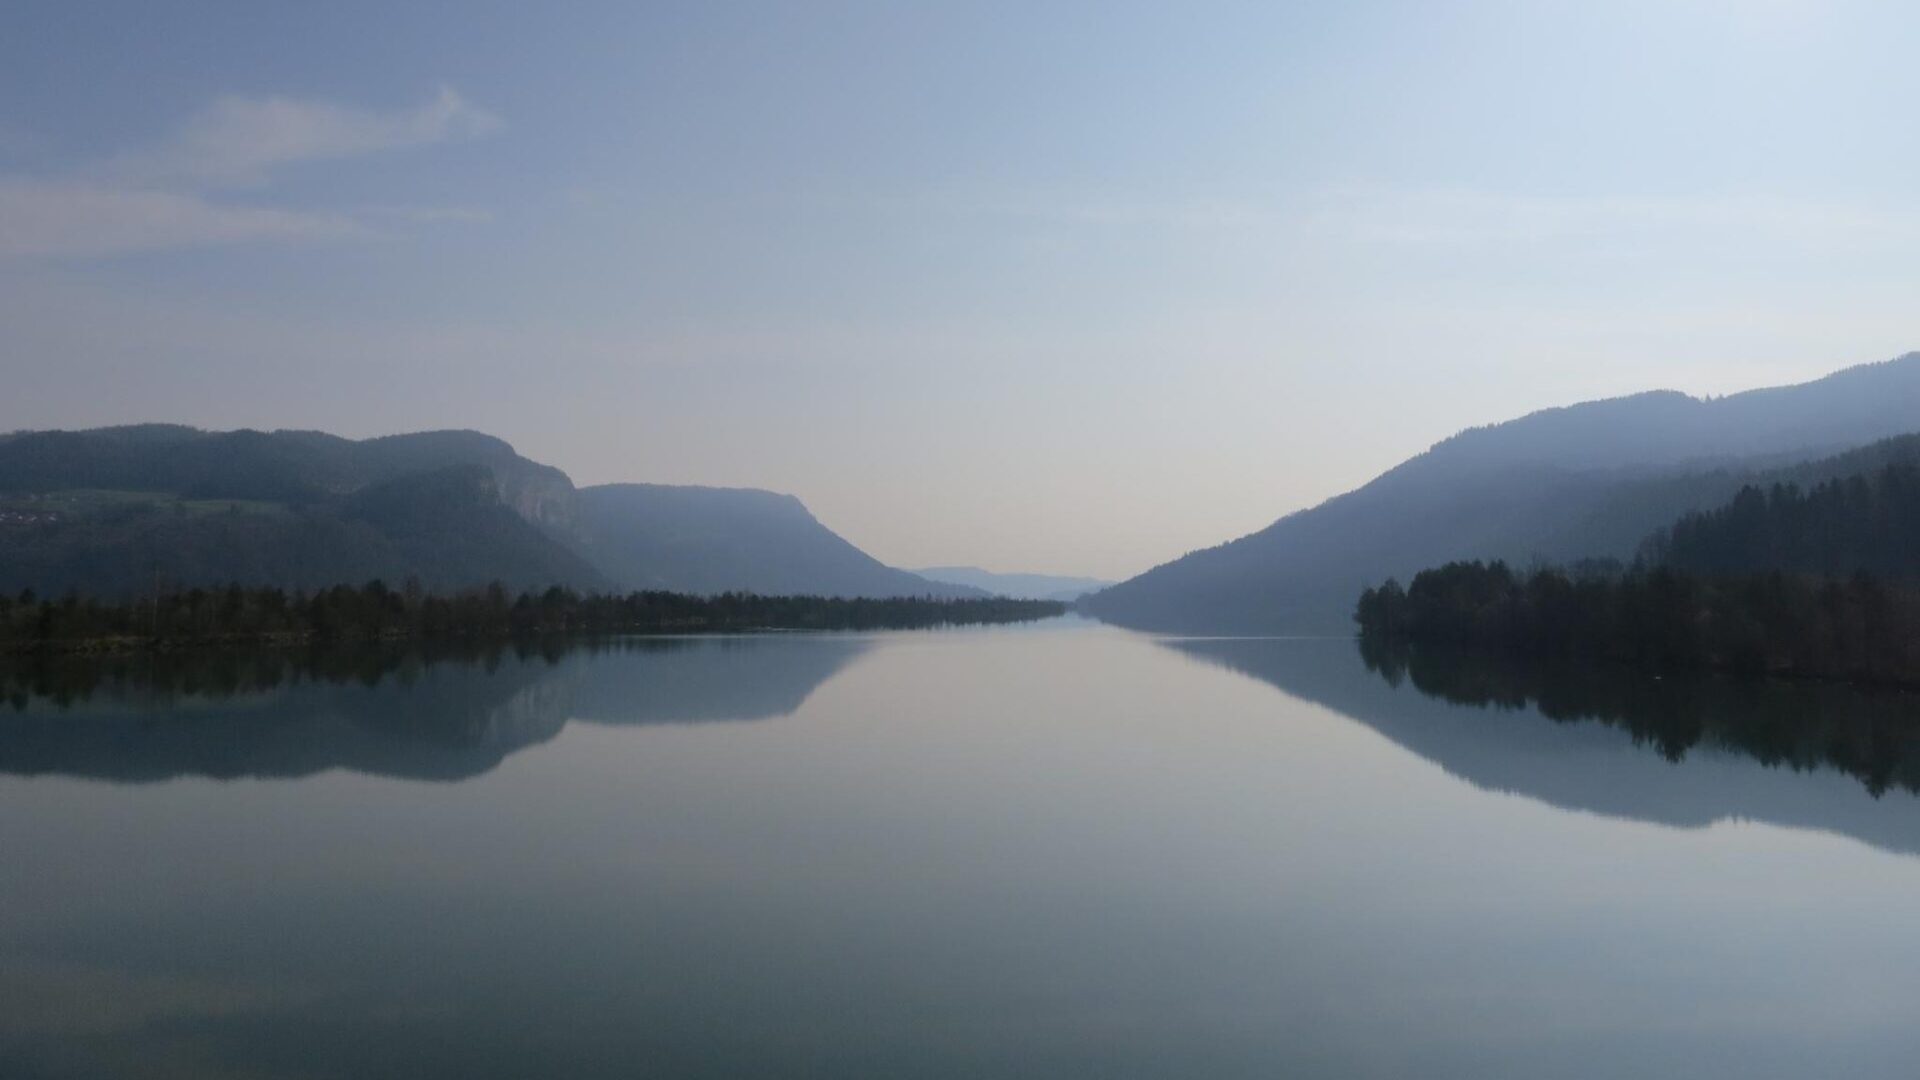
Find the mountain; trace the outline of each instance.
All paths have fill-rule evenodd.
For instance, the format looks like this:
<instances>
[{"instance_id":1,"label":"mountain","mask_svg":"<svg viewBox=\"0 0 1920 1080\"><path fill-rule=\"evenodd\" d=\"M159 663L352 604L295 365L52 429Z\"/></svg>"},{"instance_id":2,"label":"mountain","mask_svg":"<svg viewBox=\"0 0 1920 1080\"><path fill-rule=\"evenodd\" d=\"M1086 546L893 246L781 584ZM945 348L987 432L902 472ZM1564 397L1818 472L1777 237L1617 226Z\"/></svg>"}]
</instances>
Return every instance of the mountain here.
<instances>
[{"instance_id":1,"label":"mountain","mask_svg":"<svg viewBox=\"0 0 1920 1080\"><path fill-rule=\"evenodd\" d=\"M759 490L643 484L613 484L579 489L580 551L622 588L658 589L699 594L742 591L771 595L808 594L835 596L980 596L980 590L940 583L883 564L822 525L796 497Z\"/></svg>"},{"instance_id":2,"label":"mountain","mask_svg":"<svg viewBox=\"0 0 1920 1080\"><path fill-rule=\"evenodd\" d=\"M180 425L149 424L84 431L27 431L0 435L0 589L123 595L152 588L156 579L182 586L237 583L307 588L380 578L396 583L411 577L442 591L498 581L518 590L561 584L584 589L647 588L699 593L730 591L851 596L978 596L979 590L935 582L884 565L825 528L793 497L769 492L634 484L577 490L564 471L519 456L505 441L474 431L434 431L355 440L313 431L205 431Z\"/></svg>"},{"instance_id":3,"label":"mountain","mask_svg":"<svg viewBox=\"0 0 1920 1080\"><path fill-rule=\"evenodd\" d=\"M1650 538L1644 550L1647 557L1682 572L1706 576L1740 576L1773 570L1840 578L1863 572L1887 581L1920 582L1920 438L1904 437L1789 472L1769 485L1762 479L1741 488L1732 501L1712 509L1693 511ZM1832 470L1868 460L1883 462L1848 473ZM1829 474L1808 485L1797 477L1815 470Z\"/></svg>"},{"instance_id":4,"label":"mountain","mask_svg":"<svg viewBox=\"0 0 1920 1080\"><path fill-rule=\"evenodd\" d=\"M571 503L548 502L549 495L532 495L525 485L516 490L497 471L480 464L464 464L406 475L361 489L342 501L342 516L380 530L397 561L430 586L446 588L498 580L515 589L536 589L559 583L593 590L608 586L609 578L538 525L572 513Z\"/></svg>"},{"instance_id":5,"label":"mountain","mask_svg":"<svg viewBox=\"0 0 1920 1080\"><path fill-rule=\"evenodd\" d=\"M1458 559L1503 558L1522 564L1534 558L1629 557L1645 535L1680 515L1729 499L1748 476L1920 429L1920 352L1891 361L1852 368L1813 382L1702 400L1667 390L1546 410L1508 422L1461 432L1353 491L1287 516L1257 533L1182 557L1080 601L1082 610L1122 625L1165 630L1279 629L1344 633L1354 597L1368 584Z\"/></svg>"},{"instance_id":6,"label":"mountain","mask_svg":"<svg viewBox=\"0 0 1920 1080\"><path fill-rule=\"evenodd\" d=\"M1086 577L994 572L975 567L948 566L913 569L913 573L933 581L970 587L991 594L1016 599L1032 599L1072 601L1113 584L1109 581Z\"/></svg>"},{"instance_id":7,"label":"mountain","mask_svg":"<svg viewBox=\"0 0 1920 1080\"><path fill-rule=\"evenodd\" d=\"M166 493L190 500L238 500L309 504L409 475L464 465L479 465L491 472L498 498L530 522L560 529L571 527L572 483L560 470L520 457L507 442L478 432L461 430L420 432L355 441L320 432L242 430L214 433L178 425L153 424L82 431L29 431L0 436L0 493L35 494L81 489Z\"/></svg>"},{"instance_id":8,"label":"mountain","mask_svg":"<svg viewBox=\"0 0 1920 1080\"><path fill-rule=\"evenodd\" d=\"M180 586L234 583L308 589L380 578L397 584L411 577L440 591L499 580L514 589L535 589L558 583L593 589L606 581L590 564L504 503L495 475L482 465L466 464L397 477L334 498L305 494L296 501L195 499L177 491L72 489L0 496L0 590L33 589L46 596L74 590L109 597L145 592L158 581Z\"/></svg>"}]
</instances>

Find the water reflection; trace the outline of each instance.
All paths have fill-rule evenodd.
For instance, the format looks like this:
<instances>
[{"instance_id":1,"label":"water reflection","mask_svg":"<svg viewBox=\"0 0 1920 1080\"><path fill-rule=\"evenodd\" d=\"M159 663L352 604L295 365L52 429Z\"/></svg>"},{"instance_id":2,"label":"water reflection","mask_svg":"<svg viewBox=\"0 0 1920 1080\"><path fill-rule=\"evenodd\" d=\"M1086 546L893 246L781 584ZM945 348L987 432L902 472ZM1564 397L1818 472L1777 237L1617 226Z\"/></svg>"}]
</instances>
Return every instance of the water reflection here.
<instances>
[{"instance_id":1,"label":"water reflection","mask_svg":"<svg viewBox=\"0 0 1920 1080\"><path fill-rule=\"evenodd\" d=\"M334 769L416 780L458 780L490 772L511 754L554 738L570 720L604 724L649 724L763 720L790 714L819 686L869 647L869 639L835 635L769 635L704 638L652 638L485 648L218 651L99 659L64 657L10 663L0 673L0 774L74 776L134 784L194 775L218 778L296 778Z\"/></svg>"},{"instance_id":2,"label":"water reflection","mask_svg":"<svg viewBox=\"0 0 1920 1080\"><path fill-rule=\"evenodd\" d=\"M1618 724L1550 722L1533 711L1454 703L1368 671L1350 642L1189 642L1169 650L1127 633L1082 629L638 643L613 649L333 665L378 675L247 674L249 659L224 676L106 679L62 706L42 693L0 725L104 725L90 747L50 730L33 778L0 775L0 1077L502 1077L978 1076L1515 1078L1905 1076L1920 1048L1920 935L1910 933L1920 862L1814 833L1754 827L1685 831L1645 826L1745 816L1841 830L1896 850L1913 850L1920 805L1895 784L1878 800L1838 767L1772 768L1701 737L1677 764ZM314 721L276 715L275 702L359 728L358 764L294 782L102 784L59 775L125 774L147 753L152 776L274 775L292 752L257 741L225 760L164 730L217 722L243 742ZM392 782L363 772L461 761L468 747L561 724L565 734L464 783ZM1617 816L1555 812L1536 799ZM1334 702L1353 723L1299 698Z\"/></svg>"},{"instance_id":3,"label":"water reflection","mask_svg":"<svg viewBox=\"0 0 1920 1080\"><path fill-rule=\"evenodd\" d=\"M1546 664L1506 658L1397 647L1362 641L1361 654L1367 668L1394 684L1405 677L1423 694L1457 704L1517 710L1532 708L1548 719L1564 723L1593 722L1619 728L1676 763L1698 748L1745 754L1763 764L1805 770L1832 768L1858 778L1875 797L1894 787L1920 794L1920 697L1910 692L1869 689L1828 683L1705 677L1654 677L1600 665L1569 663Z\"/></svg>"},{"instance_id":4,"label":"water reflection","mask_svg":"<svg viewBox=\"0 0 1920 1080\"><path fill-rule=\"evenodd\" d=\"M620 725L770 720L795 713L815 690L872 647L873 638L826 634L629 640L616 652L593 650L580 653L568 671L569 717L586 722Z\"/></svg>"},{"instance_id":5,"label":"water reflection","mask_svg":"<svg viewBox=\"0 0 1920 1080\"><path fill-rule=\"evenodd\" d=\"M1888 850L1920 854L1920 816L1909 796L1920 789L1920 695L1825 684L1666 677L1590 665L1545 666L1423 651L1385 651L1363 643L1360 664L1352 661L1355 644L1347 640L1195 639L1164 642L1185 655L1242 673L1345 715L1479 787L1528 796L1559 807L1682 827L1702 827L1721 820L1746 819L1840 833Z\"/></svg>"}]
</instances>

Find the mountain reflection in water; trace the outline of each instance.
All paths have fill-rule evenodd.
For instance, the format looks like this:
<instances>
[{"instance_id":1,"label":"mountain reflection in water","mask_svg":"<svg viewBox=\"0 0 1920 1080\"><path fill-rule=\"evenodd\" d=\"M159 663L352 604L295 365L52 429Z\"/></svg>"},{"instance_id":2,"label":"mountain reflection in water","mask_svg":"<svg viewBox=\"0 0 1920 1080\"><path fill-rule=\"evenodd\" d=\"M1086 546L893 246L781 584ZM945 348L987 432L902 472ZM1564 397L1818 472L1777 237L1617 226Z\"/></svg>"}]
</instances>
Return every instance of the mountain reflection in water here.
<instances>
[{"instance_id":1,"label":"mountain reflection in water","mask_svg":"<svg viewBox=\"0 0 1920 1080\"><path fill-rule=\"evenodd\" d=\"M1606 666L1525 664L1488 657L1380 648L1359 642L1362 663L1353 662L1353 641L1223 638L1163 641L1170 649L1268 683L1294 697L1329 707L1481 788L1523 795L1559 807L1691 829L1738 818L1839 833L1887 850L1920 854L1920 808L1909 796L1920 791L1920 695L1825 683L1665 677Z\"/></svg>"},{"instance_id":2,"label":"mountain reflection in water","mask_svg":"<svg viewBox=\"0 0 1920 1080\"><path fill-rule=\"evenodd\" d=\"M16 661L0 669L0 774L74 776L133 784L193 775L217 778L299 778L335 768L414 780L461 780L493 770L511 753L554 739L569 721L632 725L764 720L791 714L819 686L871 646L868 638L825 634L626 639L504 648L209 651L166 655Z\"/></svg>"},{"instance_id":3,"label":"mountain reflection in water","mask_svg":"<svg viewBox=\"0 0 1920 1080\"><path fill-rule=\"evenodd\" d=\"M1920 936L1911 931L1920 870L1920 811L1900 765L1860 774L1818 741L1764 761L1737 746L1743 698L1675 697L1672 724L1642 729L1578 698L1600 721L1556 722L1539 714L1537 686L1412 664L1370 671L1350 640L1179 642L1067 622L1047 626L861 636L781 635L444 657L204 657L182 670L30 674L22 708L0 707L0 1077L404 1077L425 1080L779 1076L1213 1078L1405 1076L1451 1080L1908 1076L1920 1048ZM1850 748L1863 738L1837 714L1818 737ZM1672 688L1614 688L1596 700L1666 699ZM1888 778L1876 799L1861 776Z\"/></svg>"}]
</instances>

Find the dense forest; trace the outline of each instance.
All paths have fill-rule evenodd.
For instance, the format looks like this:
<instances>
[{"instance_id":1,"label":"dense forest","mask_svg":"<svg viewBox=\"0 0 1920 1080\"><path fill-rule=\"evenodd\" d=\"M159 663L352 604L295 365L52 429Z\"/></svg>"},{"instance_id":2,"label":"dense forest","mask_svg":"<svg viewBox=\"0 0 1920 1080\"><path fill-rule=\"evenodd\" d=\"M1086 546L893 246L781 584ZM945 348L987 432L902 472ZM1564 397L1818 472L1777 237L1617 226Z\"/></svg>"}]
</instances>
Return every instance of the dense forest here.
<instances>
[{"instance_id":1,"label":"dense forest","mask_svg":"<svg viewBox=\"0 0 1920 1080\"><path fill-rule=\"evenodd\" d=\"M1576 574L1548 567L1520 574L1498 561L1453 563L1417 574L1405 590L1394 580L1362 593L1355 616L1363 636L1417 644L1490 650L1537 658L1590 657L1667 670L1714 669L1795 677L1838 678L1920 686L1920 592L1860 574L1843 579L1771 571L1727 577L1705 577L1662 567L1638 567L1615 574Z\"/></svg>"},{"instance_id":2,"label":"dense forest","mask_svg":"<svg viewBox=\"0 0 1920 1080\"><path fill-rule=\"evenodd\" d=\"M1691 513L1651 538L1643 552L1646 562L1693 574L1723 576L1774 570L1837 577L1865 573L1889 580L1920 581L1920 465L1889 464L1875 472L1823 481L1808 489L1789 483L1743 487L1730 503L1715 509Z\"/></svg>"},{"instance_id":3,"label":"dense forest","mask_svg":"<svg viewBox=\"0 0 1920 1080\"><path fill-rule=\"evenodd\" d=\"M1890 459L1874 471L1823 480L1807 488L1790 482L1745 486L1725 505L1688 514L1648 537L1631 569L1609 561L1517 573L1504 562L1457 562L1422 571L1403 589L1395 580L1363 591L1354 613L1363 637L1488 650L1537 658L1596 657L1663 669L1711 668L1742 672L1920 685L1920 465Z\"/></svg>"},{"instance_id":4,"label":"dense forest","mask_svg":"<svg viewBox=\"0 0 1920 1080\"><path fill-rule=\"evenodd\" d=\"M858 599L730 593L709 597L662 592L618 594L582 593L556 586L541 592L510 593L502 584L445 594L428 592L414 581L396 590L377 579L363 586L336 586L311 592L233 585L225 588L170 591L128 602L110 603L71 594L53 600L28 593L0 597L0 651L77 651L167 647L218 642L326 642L387 639L435 641L490 640L551 634L698 632L779 629L909 628L1027 621L1064 613L1063 603L994 598L946 600L927 598Z\"/></svg>"}]
</instances>

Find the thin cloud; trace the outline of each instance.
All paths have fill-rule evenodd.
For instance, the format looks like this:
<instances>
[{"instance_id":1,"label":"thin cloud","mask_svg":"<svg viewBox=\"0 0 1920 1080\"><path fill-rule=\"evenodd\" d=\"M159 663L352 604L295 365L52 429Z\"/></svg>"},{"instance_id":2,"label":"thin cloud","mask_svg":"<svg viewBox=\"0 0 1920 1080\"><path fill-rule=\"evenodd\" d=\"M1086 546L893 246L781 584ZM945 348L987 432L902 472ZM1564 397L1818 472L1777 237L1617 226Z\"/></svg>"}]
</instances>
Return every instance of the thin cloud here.
<instances>
[{"instance_id":1,"label":"thin cloud","mask_svg":"<svg viewBox=\"0 0 1920 1080\"><path fill-rule=\"evenodd\" d=\"M356 157L387 150L464 140L487 135L502 126L498 116L475 106L450 87L442 86L434 97L417 106L393 111L364 110L327 102L279 97L222 97L188 120L173 136L155 149L124 155L111 164L110 174L130 181L208 186L255 186L265 183L271 170L291 164Z\"/></svg>"},{"instance_id":2,"label":"thin cloud","mask_svg":"<svg viewBox=\"0 0 1920 1080\"><path fill-rule=\"evenodd\" d=\"M89 257L174 248L206 247L265 242L306 242L351 239L373 235L369 228L349 217L266 208L222 206L190 194L0 180L0 257Z\"/></svg>"},{"instance_id":3,"label":"thin cloud","mask_svg":"<svg viewBox=\"0 0 1920 1080\"><path fill-rule=\"evenodd\" d=\"M217 99L154 149L125 154L67 177L0 176L0 258L85 258L164 249L359 239L380 234L374 222L486 221L485 212L465 207L380 207L324 212L231 203L214 194L224 188L265 186L274 170L295 163L352 158L387 150L479 137L500 127L500 120L445 86L420 106L385 112L362 110L325 102L282 97Z\"/></svg>"}]
</instances>

